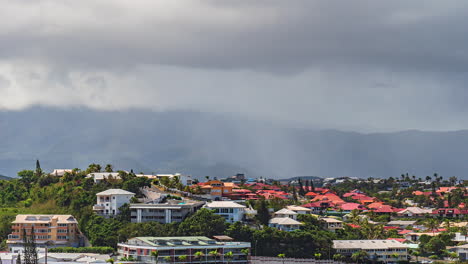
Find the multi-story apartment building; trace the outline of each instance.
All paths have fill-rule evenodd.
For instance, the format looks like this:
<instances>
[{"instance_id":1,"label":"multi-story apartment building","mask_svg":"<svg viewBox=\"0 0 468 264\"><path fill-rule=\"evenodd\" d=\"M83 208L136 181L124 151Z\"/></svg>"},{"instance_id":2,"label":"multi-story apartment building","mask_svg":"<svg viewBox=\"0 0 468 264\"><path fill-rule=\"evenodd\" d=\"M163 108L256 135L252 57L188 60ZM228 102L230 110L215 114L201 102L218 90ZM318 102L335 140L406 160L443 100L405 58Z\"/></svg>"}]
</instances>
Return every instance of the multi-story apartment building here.
<instances>
[{"instance_id":1,"label":"multi-story apartment building","mask_svg":"<svg viewBox=\"0 0 468 264\"><path fill-rule=\"evenodd\" d=\"M98 214L104 216L114 216L119 214L119 208L125 204L129 204L131 199L135 195L134 193L119 189L110 189L96 194L97 198L97 203L93 206L93 210Z\"/></svg>"},{"instance_id":2,"label":"multi-story apartment building","mask_svg":"<svg viewBox=\"0 0 468 264\"><path fill-rule=\"evenodd\" d=\"M131 216L131 222L137 223L153 221L159 222L164 224L168 223L177 222L181 222L190 214L201 208L204 204L204 202L196 202L178 201L174 201L170 200L168 203L158 204L130 204Z\"/></svg>"},{"instance_id":3,"label":"multi-story apartment building","mask_svg":"<svg viewBox=\"0 0 468 264\"><path fill-rule=\"evenodd\" d=\"M232 201L215 201L205 205L205 207L211 210L214 210L214 213L221 216L225 218L227 222L232 223L236 222L241 221L243 220L246 208L246 206L237 203Z\"/></svg>"},{"instance_id":4,"label":"multi-story apartment building","mask_svg":"<svg viewBox=\"0 0 468 264\"><path fill-rule=\"evenodd\" d=\"M126 243L118 243L118 254L123 257L132 257L141 262L151 263L156 261L150 252L157 251L159 263L165 262L167 257L170 257L169 263L181 262L180 256L184 256L183 263L215 263L222 264L227 263L248 264L248 255L250 250L251 244L246 242L221 242L205 237L198 237L137 237L129 239ZM228 258L224 255L229 252L233 252L233 258ZM217 250L217 254L209 253Z\"/></svg>"},{"instance_id":5,"label":"multi-story apartment building","mask_svg":"<svg viewBox=\"0 0 468 264\"><path fill-rule=\"evenodd\" d=\"M16 218L12 223L12 233L8 235L7 245L10 251L10 252L17 253L23 251L23 236L25 231L27 236L32 235L32 231L34 228L34 237L38 247L61 247L65 246L72 247L76 247L83 246L84 242L84 238L79 229L77 220L71 215L29 215L21 214L16 216Z\"/></svg>"},{"instance_id":6,"label":"multi-story apartment building","mask_svg":"<svg viewBox=\"0 0 468 264\"><path fill-rule=\"evenodd\" d=\"M371 261L389 263L397 263L401 261L408 261L408 246L402 243L395 240L333 240L333 247L339 255L340 254L349 257L354 253L359 251L363 251L367 253Z\"/></svg>"}]
</instances>

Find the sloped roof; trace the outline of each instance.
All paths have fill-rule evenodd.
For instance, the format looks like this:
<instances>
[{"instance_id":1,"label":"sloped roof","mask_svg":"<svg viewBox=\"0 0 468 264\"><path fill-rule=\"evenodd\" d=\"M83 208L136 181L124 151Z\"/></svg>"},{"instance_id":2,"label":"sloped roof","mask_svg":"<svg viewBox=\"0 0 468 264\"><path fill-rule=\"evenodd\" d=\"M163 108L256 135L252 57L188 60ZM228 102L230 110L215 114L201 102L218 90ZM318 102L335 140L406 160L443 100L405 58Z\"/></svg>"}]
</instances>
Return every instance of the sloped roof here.
<instances>
[{"instance_id":1,"label":"sloped roof","mask_svg":"<svg viewBox=\"0 0 468 264\"><path fill-rule=\"evenodd\" d=\"M214 208L246 208L246 206L242 205L232 201L214 201L205 205L207 206L205 207Z\"/></svg>"},{"instance_id":2,"label":"sloped roof","mask_svg":"<svg viewBox=\"0 0 468 264\"><path fill-rule=\"evenodd\" d=\"M274 213L276 214L280 214L291 215L297 215L297 213L291 210L284 208L278 211Z\"/></svg>"},{"instance_id":3,"label":"sloped roof","mask_svg":"<svg viewBox=\"0 0 468 264\"><path fill-rule=\"evenodd\" d=\"M333 240L333 247L336 249L379 249L404 248L408 248L408 246L398 241L394 240Z\"/></svg>"},{"instance_id":4,"label":"sloped roof","mask_svg":"<svg viewBox=\"0 0 468 264\"><path fill-rule=\"evenodd\" d=\"M95 194L98 195L134 195L136 194L125 190L119 189L108 189L108 190Z\"/></svg>"},{"instance_id":5,"label":"sloped roof","mask_svg":"<svg viewBox=\"0 0 468 264\"><path fill-rule=\"evenodd\" d=\"M287 206L286 208L292 211L305 211L309 212L312 210L310 209L305 207L299 206L289 205L291 206Z\"/></svg>"},{"instance_id":6,"label":"sloped roof","mask_svg":"<svg viewBox=\"0 0 468 264\"><path fill-rule=\"evenodd\" d=\"M277 217L270 219L269 223L271 224L284 225L302 225L304 224L300 222L291 218L287 217Z\"/></svg>"}]
</instances>

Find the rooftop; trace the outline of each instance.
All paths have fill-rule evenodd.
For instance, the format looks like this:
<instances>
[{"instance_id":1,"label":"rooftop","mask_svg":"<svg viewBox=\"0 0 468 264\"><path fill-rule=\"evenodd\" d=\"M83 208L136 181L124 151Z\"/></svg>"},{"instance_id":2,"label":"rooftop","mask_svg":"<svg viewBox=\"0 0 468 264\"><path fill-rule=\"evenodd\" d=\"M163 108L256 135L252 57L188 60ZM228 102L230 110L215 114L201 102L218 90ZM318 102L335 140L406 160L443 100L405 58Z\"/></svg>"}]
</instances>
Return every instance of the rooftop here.
<instances>
[{"instance_id":1,"label":"rooftop","mask_svg":"<svg viewBox=\"0 0 468 264\"><path fill-rule=\"evenodd\" d=\"M206 207L211 208L246 208L246 206L242 205L232 201L216 201L206 204Z\"/></svg>"},{"instance_id":2,"label":"rooftop","mask_svg":"<svg viewBox=\"0 0 468 264\"><path fill-rule=\"evenodd\" d=\"M125 190L119 189L108 189L108 190L95 194L98 195L134 195L136 194Z\"/></svg>"},{"instance_id":3,"label":"rooftop","mask_svg":"<svg viewBox=\"0 0 468 264\"><path fill-rule=\"evenodd\" d=\"M17 215L15 220L11 223L50 223L53 219L57 219L57 223L77 223L76 219L71 215L34 215L21 214Z\"/></svg>"},{"instance_id":4,"label":"rooftop","mask_svg":"<svg viewBox=\"0 0 468 264\"><path fill-rule=\"evenodd\" d=\"M401 248L408 248L408 246L398 241L392 240L333 240L333 247L336 249L380 249Z\"/></svg>"}]
</instances>

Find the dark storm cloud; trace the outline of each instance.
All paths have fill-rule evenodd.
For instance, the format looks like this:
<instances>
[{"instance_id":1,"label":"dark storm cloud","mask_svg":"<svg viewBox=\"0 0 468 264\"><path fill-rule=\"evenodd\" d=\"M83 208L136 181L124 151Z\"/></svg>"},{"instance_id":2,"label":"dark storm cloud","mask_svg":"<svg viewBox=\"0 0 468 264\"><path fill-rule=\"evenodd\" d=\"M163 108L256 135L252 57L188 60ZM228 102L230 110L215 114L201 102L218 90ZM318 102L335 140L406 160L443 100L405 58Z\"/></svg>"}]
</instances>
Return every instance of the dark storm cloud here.
<instances>
[{"instance_id":1,"label":"dark storm cloud","mask_svg":"<svg viewBox=\"0 0 468 264\"><path fill-rule=\"evenodd\" d=\"M306 125L363 130L391 130L412 128L429 129L466 129L466 108L464 104L466 78L464 74L468 69L467 21L468 5L465 1L273 1L134 1L126 0L104 1L57 1L53 0L23 1L2 1L0 32L0 74L10 86L1 90L0 108L19 109L35 104L53 105L61 107L85 105L97 109L149 108L154 110L187 109L220 112L231 112Z\"/></svg>"}]
</instances>

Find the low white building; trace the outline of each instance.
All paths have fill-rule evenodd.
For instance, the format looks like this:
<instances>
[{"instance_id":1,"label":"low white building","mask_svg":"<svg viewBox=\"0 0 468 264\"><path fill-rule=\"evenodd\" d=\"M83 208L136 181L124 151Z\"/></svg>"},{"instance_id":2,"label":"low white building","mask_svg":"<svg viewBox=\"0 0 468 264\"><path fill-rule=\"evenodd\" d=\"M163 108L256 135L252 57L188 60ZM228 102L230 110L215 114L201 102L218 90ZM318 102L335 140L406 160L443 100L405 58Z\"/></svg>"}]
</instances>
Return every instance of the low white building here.
<instances>
[{"instance_id":1,"label":"low white building","mask_svg":"<svg viewBox=\"0 0 468 264\"><path fill-rule=\"evenodd\" d=\"M110 255L105 254L83 253L56 253L48 252L47 257L47 263L56 263L79 264L107 264L106 260L110 259ZM18 257L18 253L10 253L0 252L0 264L15 264ZM38 264L46 263L45 258L45 249L39 249L38 258Z\"/></svg>"},{"instance_id":2,"label":"low white building","mask_svg":"<svg viewBox=\"0 0 468 264\"><path fill-rule=\"evenodd\" d=\"M457 246L450 249L450 251L456 252L458 256L460 261L464 261L468 260L468 244L464 244L466 245Z\"/></svg>"},{"instance_id":3,"label":"low white building","mask_svg":"<svg viewBox=\"0 0 468 264\"><path fill-rule=\"evenodd\" d=\"M246 208L246 206L237 203L232 201L215 201L205 205L205 208L209 209L214 210L214 213L221 216L225 218L227 222L232 223L236 222L241 221L243 220Z\"/></svg>"},{"instance_id":4,"label":"low white building","mask_svg":"<svg viewBox=\"0 0 468 264\"><path fill-rule=\"evenodd\" d=\"M129 204L132 197L136 194L134 193L119 189L110 189L96 194L97 198L97 203L93 206L93 210L98 214L104 216L115 216L119 214L119 208L125 204Z\"/></svg>"},{"instance_id":5,"label":"low white building","mask_svg":"<svg viewBox=\"0 0 468 264\"><path fill-rule=\"evenodd\" d=\"M312 212L312 210L308 208L300 206L289 205L291 206L287 206L286 209L290 210L298 214L298 215L303 214L311 214Z\"/></svg>"},{"instance_id":6,"label":"low white building","mask_svg":"<svg viewBox=\"0 0 468 264\"><path fill-rule=\"evenodd\" d=\"M289 217L276 217L271 219L270 218L269 225L271 227L273 227L283 231L293 231L298 229L304 224L302 223Z\"/></svg>"},{"instance_id":7,"label":"low white building","mask_svg":"<svg viewBox=\"0 0 468 264\"><path fill-rule=\"evenodd\" d=\"M408 245L394 240L333 240L333 247L337 253L347 257L351 257L353 253L360 251L366 252L368 256L370 261L374 261L388 263L397 263L400 261L407 261L409 256L408 251Z\"/></svg>"},{"instance_id":8,"label":"low white building","mask_svg":"<svg viewBox=\"0 0 468 264\"><path fill-rule=\"evenodd\" d=\"M73 170L71 169L55 169L49 174L53 176L61 177L65 175L65 173L72 173Z\"/></svg>"},{"instance_id":9,"label":"low white building","mask_svg":"<svg viewBox=\"0 0 468 264\"><path fill-rule=\"evenodd\" d=\"M153 221L158 222L164 224L175 222L182 222L188 215L193 213L203 206L206 202L184 201L171 200L166 203L156 204L130 204L131 218L131 222L136 223L148 222Z\"/></svg>"},{"instance_id":10,"label":"low white building","mask_svg":"<svg viewBox=\"0 0 468 264\"><path fill-rule=\"evenodd\" d=\"M291 210L283 208L283 209L280 210L275 212L274 215L275 218L281 218L285 217L290 218L296 220L297 218L297 213Z\"/></svg>"},{"instance_id":11,"label":"low white building","mask_svg":"<svg viewBox=\"0 0 468 264\"><path fill-rule=\"evenodd\" d=\"M400 217L423 217L432 213L433 209L422 208L418 207L407 207L407 208L401 211L397 212L397 215Z\"/></svg>"},{"instance_id":12,"label":"low white building","mask_svg":"<svg viewBox=\"0 0 468 264\"><path fill-rule=\"evenodd\" d=\"M334 232L339 229L343 229L343 221L337 220L339 219L329 218L321 218L321 219L324 223L324 228L330 231Z\"/></svg>"},{"instance_id":13,"label":"low white building","mask_svg":"<svg viewBox=\"0 0 468 264\"><path fill-rule=\"evenodd\" d=\"M88 178L93 178L94 182L97 183L98 183L104 180L105 179L113 178L114 179L120 179L119 173L117 172L93 172L95 173L90 173L85 177Z\"/></svg>"}]
</instances>

